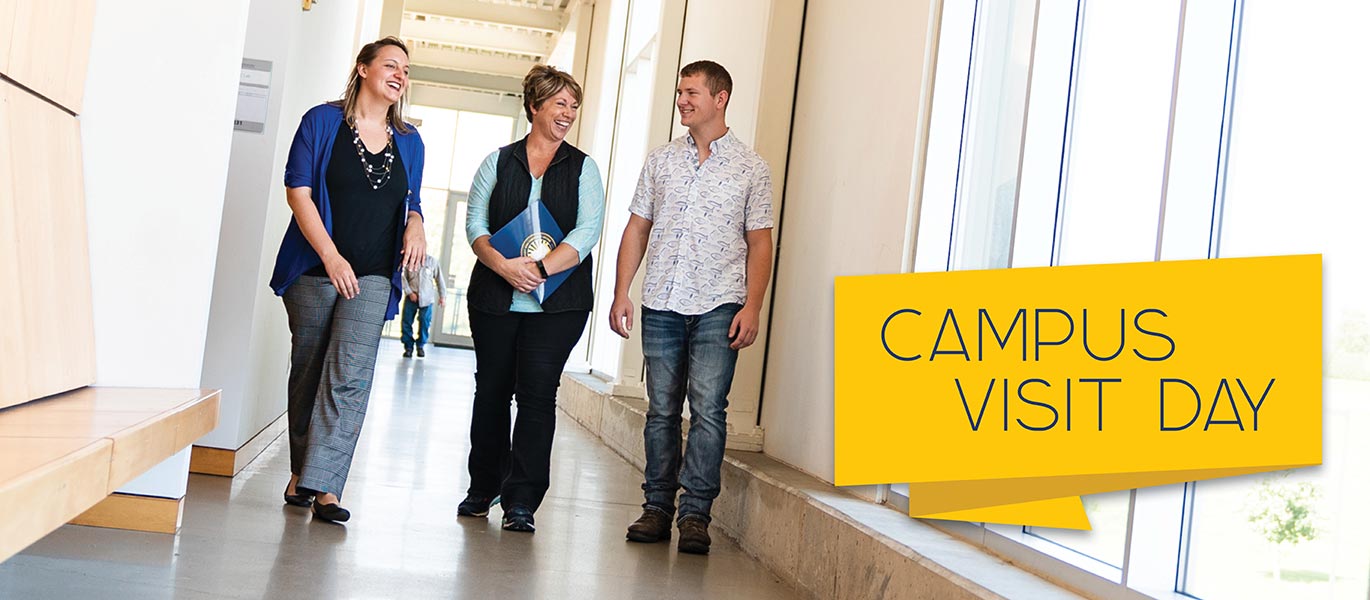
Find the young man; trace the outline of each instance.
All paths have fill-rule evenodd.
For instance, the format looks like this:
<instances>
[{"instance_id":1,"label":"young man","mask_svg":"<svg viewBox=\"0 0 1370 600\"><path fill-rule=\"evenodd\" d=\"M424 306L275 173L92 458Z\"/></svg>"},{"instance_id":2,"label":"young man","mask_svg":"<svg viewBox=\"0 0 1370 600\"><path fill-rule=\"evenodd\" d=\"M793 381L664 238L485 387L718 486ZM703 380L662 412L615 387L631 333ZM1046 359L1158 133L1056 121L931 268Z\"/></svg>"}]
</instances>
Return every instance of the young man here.
<instances>
[{"instance_id":1,"label":"young man","mask_svg":"<svg viewBox=\"0 0 1370 600\"><path fill-rule=\"evenodd\" d=\"M408 359L416 349L419 357L425 357L425 347L428 341L434 303L445 306L446 287L442 270L436 258L431 255L426 255L422 266L415 270L406 269L402 280L405 299L402 312L401 330L404 349L403 356ZM418 336L413 335L412 327L416 315L418 319Z\"/></svg>"},{"instance_id":2,"label":"young man","mask_svg":"<svg viewBox=\"0 0 1370 600\"><path fill-rule=\"evenodd\" d=\"M675 103L688 134L652 151L645 160L619 250L614 301L610 313L610 328L626 339L633 326L633 307L628 290L645 253L647 261L642 300L643 350L647 371L648 415L644 434L646 453L644 513L628 528L627 539L641 543L668 540L678 490L683 487L676 524L680 532L679 551L706 555L710 546L709 528L711 504L718 494L726 434L726 405L738 353L756 340L762 303L771 270L772 191L768 163L734 136L724 121L733 81L725 69L712 61L698 61L682 68ZM688 392L692 419L682 465L681 440L682 405Z\"/></svg>"}]
</instances>

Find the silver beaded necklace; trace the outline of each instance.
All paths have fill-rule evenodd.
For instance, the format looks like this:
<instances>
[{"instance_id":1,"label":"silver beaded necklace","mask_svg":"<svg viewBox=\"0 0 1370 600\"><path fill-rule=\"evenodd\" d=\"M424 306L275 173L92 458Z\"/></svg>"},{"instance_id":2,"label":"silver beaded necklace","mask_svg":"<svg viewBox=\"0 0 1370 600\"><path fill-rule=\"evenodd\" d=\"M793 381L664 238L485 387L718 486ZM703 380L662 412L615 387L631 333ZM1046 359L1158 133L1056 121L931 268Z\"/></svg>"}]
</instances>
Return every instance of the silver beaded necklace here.
<instances>
[{"instance_id":1,"label":"silver beaded necklace","mask_svg":"<svg viewBox=\"0 0 1370 600\"><path fill-rule=\"evenodd\" d=\"M354 142L367 179L375 191L387 184L391 177L392 167L394 158L393 143L393 132L388 123L386 127L387 141L386 146L383 152L384 159L381 165L373 165L367 160L366 150L355 125L349 125L352 129L354 136Z\"/></svg>"}]
</instances>

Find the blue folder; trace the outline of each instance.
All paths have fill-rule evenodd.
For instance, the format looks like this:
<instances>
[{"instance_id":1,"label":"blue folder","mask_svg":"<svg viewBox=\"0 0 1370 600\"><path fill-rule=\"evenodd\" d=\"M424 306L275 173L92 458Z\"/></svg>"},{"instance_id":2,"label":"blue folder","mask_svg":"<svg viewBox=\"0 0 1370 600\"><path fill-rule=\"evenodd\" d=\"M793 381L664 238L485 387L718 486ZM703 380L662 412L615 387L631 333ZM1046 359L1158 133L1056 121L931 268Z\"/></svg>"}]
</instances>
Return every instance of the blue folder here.
<instances>
[{"instance_id":1,"label":"blue folder","mask_svg":"<svg viewBox=\"0 0 1370 600\"><path fill-rule=\"evenodd\" d=\"M499 252L508 259L523 256L542 258L564 240L563 233L543 203L535 200L524 210L491 236L489 242ZM551 296L578 266L550 275L545 281L530 294L541 304L547 297Z\"/></svg>"}]
</instances>

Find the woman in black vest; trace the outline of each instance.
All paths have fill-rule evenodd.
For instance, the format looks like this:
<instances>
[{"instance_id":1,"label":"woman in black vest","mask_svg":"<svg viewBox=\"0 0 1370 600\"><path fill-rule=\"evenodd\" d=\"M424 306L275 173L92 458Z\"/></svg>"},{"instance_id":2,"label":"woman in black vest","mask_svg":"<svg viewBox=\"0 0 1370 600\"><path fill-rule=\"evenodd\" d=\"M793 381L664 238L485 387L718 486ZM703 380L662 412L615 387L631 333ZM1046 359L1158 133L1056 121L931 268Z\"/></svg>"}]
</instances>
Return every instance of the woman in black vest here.
<instances>
[{"instance_id":1,"label":"woman in black vest","mask_svg":"<svg viewBox=\"0 0 1370 600\"><path fill-rule=\"evenodd\" d=\"M604 207L604 191L595 161L563 140L577 116L583 90L570 75L541 64L530 71L523 81L525 112L531 124L528 136L489 155L477 172L470 190L466 227L468 240L478 259L467 290L472 335L477 361L468 466L471 478L467 497L459 504L458 515L484 517L496 501L504 505L503 529L534 532L534 516L549 486L550 457L555 427L555 398L564 365L584 329L593 301L593 267L589 253L599 239ZM548 254L506 258L490 244L490 236L536 202L543 203L566 238ZM555 291L540 303L530 293L551 275L575 269ZM518 412L510 439L510 398L517 400Z\"/></svg>"}]
</instances>

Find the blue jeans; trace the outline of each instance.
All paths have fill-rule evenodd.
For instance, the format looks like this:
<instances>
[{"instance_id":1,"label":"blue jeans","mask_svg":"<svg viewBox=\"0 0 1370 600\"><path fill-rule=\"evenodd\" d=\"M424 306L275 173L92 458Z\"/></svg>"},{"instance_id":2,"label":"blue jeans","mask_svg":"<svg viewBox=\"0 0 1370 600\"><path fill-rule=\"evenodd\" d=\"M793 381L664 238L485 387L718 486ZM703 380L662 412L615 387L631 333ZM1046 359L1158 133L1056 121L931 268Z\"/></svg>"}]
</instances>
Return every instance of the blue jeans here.
<instances>
[{"instance_id":1,"label":"blue jeans","mask_svg":"<svg viewBox=\"0 0 1370 600\"><path fill-rule=\"evenodd\" d=\"M406 350L412 349L416 345L421 348L427 345L433 310L432 305L421 307L405 298L403 302L401 329L402 333L401 340ZM419 329L417 342L413 333L412 324L417 313L419 321Z\"/></svg>"},{"instance_id":2,"label":"blue jeans","mask_svg":"<svg viewBox=\"0 0 1370 600\"><path fill-rule=\"evenodd\" d=\"M705 314L689 316L673 312L642 308L643 350L647 374L648 408L644 436L646 455L644 508L654 508L674 516L677 491L683 487L679 509L680 518L691 515L709 519L712 502L719 494L721 465L725 450L727 397L733 378L738 352L730 347L729 328L741 305L729 303L716 308ZM691 415L688 443L682 459L681 425L683 404L688 395Z\"/></svg>"}]
</instances>

